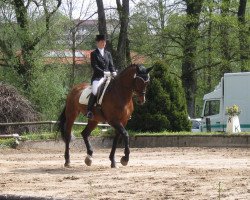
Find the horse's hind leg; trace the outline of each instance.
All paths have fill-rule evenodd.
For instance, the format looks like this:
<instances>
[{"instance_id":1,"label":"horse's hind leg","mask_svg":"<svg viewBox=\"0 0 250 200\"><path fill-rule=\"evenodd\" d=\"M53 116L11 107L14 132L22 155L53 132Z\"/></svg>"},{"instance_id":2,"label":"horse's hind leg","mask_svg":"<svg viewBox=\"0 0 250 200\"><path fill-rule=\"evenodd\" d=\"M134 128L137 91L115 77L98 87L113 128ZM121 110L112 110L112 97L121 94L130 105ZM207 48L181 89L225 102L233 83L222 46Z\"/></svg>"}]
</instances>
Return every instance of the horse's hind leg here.
<instances>
[{"instance_id":1,"label":"horse's hind leg","mask_svg":"<svg viewBox=\"0 0 250 200\"><path fill-rule=\"evenodd\" d=\"M64 140L65 140L65 153L64 158L65 156L65 162L64 166L66 167L70 167L70 156L69 152L70 148L69 146L71 139L72 134L71 133L75 118L76 118L77 114L78 113L72 113L70 117L69 115L66 122L66 132Z\"/></svg>"},{"instance_id":2,"label":"horse's hind leg","mask_svg":"<svg viewBox=\"0 0 250 200\"><path fill-rule=\"evenodd\" d=\"M66 167L70 167L70 159L69 148L69 144L71 140L71 135L68 136L68 134L66 139L65 137L65 152L64 156L65 158L65 162L64 166Z\"/></svg>"},{"instance_id":3,"label":"horse's hind leg","mask_svg":"<svg viewBox=\"0 0 250 200\"><path fill-rule=\"evenodd\" d=\"M91 133L96 127L98 123L97 121L93 121L89 120L87 125L84 130L83 130L81 134L85 143L87 150L87 157L85 159L85 164L89 166L92 164L92 160L93 150L91 145L89 141L89 137Z\"/></svg>"}]
</instances>

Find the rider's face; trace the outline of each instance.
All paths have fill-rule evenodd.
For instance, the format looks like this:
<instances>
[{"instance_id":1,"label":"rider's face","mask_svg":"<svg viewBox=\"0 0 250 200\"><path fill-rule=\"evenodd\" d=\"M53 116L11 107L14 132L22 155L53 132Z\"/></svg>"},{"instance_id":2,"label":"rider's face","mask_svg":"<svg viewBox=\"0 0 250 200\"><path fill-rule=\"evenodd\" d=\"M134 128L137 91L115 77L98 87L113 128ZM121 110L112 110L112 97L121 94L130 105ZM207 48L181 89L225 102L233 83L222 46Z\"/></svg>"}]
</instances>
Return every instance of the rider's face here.
<instances>
[{"instance_id":1,"label":"rider's face","mask_svg":"<svg viewBox=\"0 0 250 200\"><path fill-rule=\"evenodd\" d=\"M105 48L106 45L106 41L104 40L99 40L101 41L97 41L97 47L101 49Z\"/></svg>"}]
</instances>

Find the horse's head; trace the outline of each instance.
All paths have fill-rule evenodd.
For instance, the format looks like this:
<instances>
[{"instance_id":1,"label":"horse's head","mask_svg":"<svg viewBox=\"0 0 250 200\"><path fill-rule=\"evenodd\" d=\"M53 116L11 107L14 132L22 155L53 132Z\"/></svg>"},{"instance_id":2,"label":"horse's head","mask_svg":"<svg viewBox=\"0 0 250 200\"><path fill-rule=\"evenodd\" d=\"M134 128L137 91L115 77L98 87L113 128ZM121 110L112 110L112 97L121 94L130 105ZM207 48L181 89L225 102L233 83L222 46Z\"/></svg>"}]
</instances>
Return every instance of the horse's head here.
<instances>
[{"instance_id":1,"label":"horse's head","mask_svg":"<svg viewBox=\"0 0 250 200\"><path fill-rule=\"evenodd\" d=\"M137 103L141 105L145 103L146 99L145 100L146 89L148 84L150 80L149 72L151 71L153 67L147 68L141 65L137 65L136 68L136 72L134 78L134 91L137 96Z\"/></svg>"}]
</instances>

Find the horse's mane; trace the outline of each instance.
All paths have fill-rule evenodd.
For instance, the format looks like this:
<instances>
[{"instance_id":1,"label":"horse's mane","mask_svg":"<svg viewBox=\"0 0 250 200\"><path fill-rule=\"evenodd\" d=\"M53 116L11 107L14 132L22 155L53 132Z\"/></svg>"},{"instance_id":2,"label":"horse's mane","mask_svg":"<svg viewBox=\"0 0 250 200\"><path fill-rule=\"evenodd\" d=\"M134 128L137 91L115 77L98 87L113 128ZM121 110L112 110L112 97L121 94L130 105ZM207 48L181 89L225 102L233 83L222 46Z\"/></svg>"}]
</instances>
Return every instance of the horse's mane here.
<instances>
[{"instance_id":1,"label":"horse's mane","mask_svg":"<svg viewBox=\"0 0 250 200\"><path fill-rule=\"evenodd\" d=\"M129 70L133 68L135 68L139 65L135 64L131 64L125 68L119 73L117 77L121 76Z\"/></svg>"},{"instance_id":2,"label":"horse's mane","mask_svg":"<svg viewBox=\"0 0 250 200\"><path fill-rule=\"evenodd\" d=\"M116 82L119 81L120 77L124 75L126 72L127 74L127 71L135 68L139 65L136 64L132 64L130 65L125 68L120 72L118 74L114 79L112 79L108 88L110 89L111 88L115 85L116 85Z\"/></svg>"}]
</instances>

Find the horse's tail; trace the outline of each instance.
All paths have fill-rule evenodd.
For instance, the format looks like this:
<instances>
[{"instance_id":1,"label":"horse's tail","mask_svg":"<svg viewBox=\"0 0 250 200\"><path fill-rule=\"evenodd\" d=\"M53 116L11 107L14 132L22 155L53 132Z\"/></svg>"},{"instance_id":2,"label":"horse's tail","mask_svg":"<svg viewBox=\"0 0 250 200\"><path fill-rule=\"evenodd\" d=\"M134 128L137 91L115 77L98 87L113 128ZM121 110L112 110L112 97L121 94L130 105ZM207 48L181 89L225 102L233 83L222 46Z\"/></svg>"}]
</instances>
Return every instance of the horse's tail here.
<instances>
[{"instance_id":1,"label":"horse's tail","mask_svg":"<svg viewBox=\"0 0 250 200\"><path fill-rule=\"evenodd\" d=\"M66 117L65 113L66 109L66 105L63 109L63 110L58 119L58 130L61 134L61 136L64 142L66 141L66 129L65 131L66 123Z\"/></svg>"}]
</instances>

